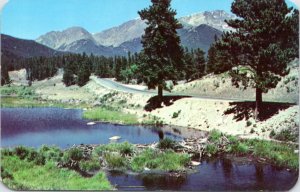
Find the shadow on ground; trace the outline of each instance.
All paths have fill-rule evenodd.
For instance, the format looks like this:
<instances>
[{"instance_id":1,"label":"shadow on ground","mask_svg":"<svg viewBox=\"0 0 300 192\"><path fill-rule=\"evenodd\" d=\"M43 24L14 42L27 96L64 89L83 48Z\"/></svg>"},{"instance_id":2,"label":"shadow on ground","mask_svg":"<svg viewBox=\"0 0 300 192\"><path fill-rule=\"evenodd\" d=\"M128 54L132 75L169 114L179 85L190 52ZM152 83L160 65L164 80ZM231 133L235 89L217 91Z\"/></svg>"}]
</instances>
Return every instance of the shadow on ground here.
<instances>
[{"instance_id":1,"label":"shadow on ground","mask_svg":"<svg viewBox=\"0 0 300 192\"><path fill-rule=\"evenodd\" d=\"M171 105L176 101L180 99L187 98L191 97L189 96L163 96L163 98L161 101L158 96L153 96L155 97L151 97L147 102L147 103L144 108L146 111L150 111L154 110L158 108L162 108L163 106L162 104L164 104L164 106L170 106Z\"/></svg>"},{"instance_id":2,"label":"shadow on ground","mask_svg":"<svg viewBox=\"0 0 300 192\"><path fill-rule=\"evenodd\" d=\"M254 116L255 104L255 102L251 102L246 101L248 102L231 102L230 104L231 108L227 109L224 113L226 115L230 114L234 114L234 118L236 121L240 121L244 119L248 120L249 118ZM266 120L272 117L273 115L278 114L279 111L282 110L286 109L296 104L291 103L286 103L268 102L263 102L262 107L262 109L258 117L259 120L262 121Z\"/></svg>"}]
</instances>

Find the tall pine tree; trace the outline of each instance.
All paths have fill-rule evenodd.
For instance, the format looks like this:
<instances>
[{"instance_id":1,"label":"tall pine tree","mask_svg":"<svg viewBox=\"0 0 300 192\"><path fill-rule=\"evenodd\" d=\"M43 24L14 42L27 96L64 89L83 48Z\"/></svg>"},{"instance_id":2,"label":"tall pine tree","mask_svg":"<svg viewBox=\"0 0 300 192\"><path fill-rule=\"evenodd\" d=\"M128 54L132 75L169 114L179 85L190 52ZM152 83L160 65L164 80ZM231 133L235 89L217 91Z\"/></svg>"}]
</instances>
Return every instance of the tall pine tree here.
<instances>
[{"instance_id":1,"label":"tall pine tree","mask_svg":"<svg viewBox=\"0 0 300 192\"><path fill-rule=\"evenodd\" d=\"M182 26L175 17L176 11L170 8L170 4L171 0L151 0L152 4L149 8L144 9L138 12L142 20L146 20L147 27L145 30L145 34L142 36L143 52L145 55L145 61L142 66L143 76L144 74L144 80L148 86L148 88L153 88L158 87L158 97L162 99L163 92L163 88L166 80L176 80L179 69L181 67L183 52L182 48L180 46L180 39L177 34L176 30L182 28Z\"/></svg>"},{"instance_id":2,"label":"tall pine tree","mask_svg":"<svg viewBox=\"0 0 300 192\"><path fill-rule=\"evenodd\" d=\"M235 29L235 31L226 33L222 36L222 40L215 43L215 47L217 50L217 56L218 62L227 67L224 68L232 68L231 73L233 85L242 86L246 88L250 86L256 89L256 103L255 116L257 119L262 105L262 93L266 93L270 88L275 88L278 82L281 78L280 77L288 74L287 65L291 60L298 56L298 45L299 14L297 10L292 13L292 8L288 8L284 0L235 0L232 4L231 11L238 16L238 18L227 22L229 26Z\"/></svg>"}]
</instances>

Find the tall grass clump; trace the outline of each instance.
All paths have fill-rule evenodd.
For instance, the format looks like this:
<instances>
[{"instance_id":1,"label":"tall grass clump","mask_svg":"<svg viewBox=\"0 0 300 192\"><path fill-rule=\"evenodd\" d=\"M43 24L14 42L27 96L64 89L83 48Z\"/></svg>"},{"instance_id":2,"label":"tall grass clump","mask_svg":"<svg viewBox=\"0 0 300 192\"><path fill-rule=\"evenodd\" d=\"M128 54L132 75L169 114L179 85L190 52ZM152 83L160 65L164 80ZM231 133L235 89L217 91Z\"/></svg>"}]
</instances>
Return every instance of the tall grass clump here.
<instances>
[{"instance_id":1,"label":"tall grass clump","mask_svg":"<svg viewBox=\"0 0 300 192\"><path fill-rule=\"evenodd\" d=\"M138 120L135 114L129 114L119 111L110 110L103 108L95 108L90 110L84 111L83 116L85 119L89 119L99 121L111 122L115 123L130 124L138 124Z\"/></svg>"}]
</instances>

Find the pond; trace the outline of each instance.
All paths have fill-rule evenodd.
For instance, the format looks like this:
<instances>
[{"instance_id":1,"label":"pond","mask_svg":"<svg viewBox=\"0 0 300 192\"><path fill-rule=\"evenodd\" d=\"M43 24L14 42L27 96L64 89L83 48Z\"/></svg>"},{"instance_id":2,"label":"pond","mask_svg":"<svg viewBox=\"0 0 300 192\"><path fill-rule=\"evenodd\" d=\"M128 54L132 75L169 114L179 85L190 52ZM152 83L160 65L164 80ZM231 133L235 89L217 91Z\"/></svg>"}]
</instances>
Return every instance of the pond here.
<instances>
[{"instance_id":1,"label":"pond","mask_svg":"<svg viewBox=\"0 0 300 192\"><path fill-rule=\"evenodd\" d=\"M50 108L1 108L1 145L5 147L11 147L19 145L38 147L43 144L50 145L56 145L62 148L66 148L75 144L104 144L110 142L109 138L113 136L122 136L119 142L126 141L133 143L150 143L159 141L160 138L167 137L177 140L181 140L186 135L196 135L199 131L176 128L165 127L161 128L137 126L128 126L100 123L93 125L86 125L89 121L82 119L82 110L74 109ZM287 190L294 186L298 178L298 172L279 168L268 164L264 165L251 162L245 163L236 162L230 159L222 158L202 161L200 165L195 168L195 172L184 175L186 176L175 177L165 173L156 173L132 174L120 172L107 172L107 176L111 183L121 190L198 190L222 190L234 191L241 190L273 190L278 191Z\"/></svg>"},{"instance_id":2,"label":"pond","mask_svg":"<svg viewBox=\"0 0 300 192\"><path fill-rule=\"evenodd\" d=\"M110 142L109 138L113 136L120 136L121 138L119 142L127 141L131 143L138 143L145 144L159 141L159 138L164 137L168 137L177 140L182 140L181 136L171 131L153 127L133 126L127 126L102 123L97 123L94 125L86 125L89 121L82 118L82 110L74 109L50 108L1 108L1 145L5 147L11 147L19 145L38 147L44 144L49 145L56 145L62 148L65 148L74 144L105 144Z\"/></svg>"},{"instance_id":3,"label":"pond","mask_svg":"<svg viewBox=\"0 0 300 192\"><path fill-rule=\"evenodd\" d=\"M116 185L119 190L126 190L130 191L139 190L161 190L204 191L251 191L267 190L276 191L286 191L292 188L297 183L298 175L298 171L289 171L270 165L266 165L254 163L244 163L236 162L230 159L219 158L217 159L203 161L200 165L196 167L196 172L194 173L179 177L170 176L169 174L143 174L135 175L118 172L108 172L108 177L112 184Z\"/></svg>"}]
</instances>

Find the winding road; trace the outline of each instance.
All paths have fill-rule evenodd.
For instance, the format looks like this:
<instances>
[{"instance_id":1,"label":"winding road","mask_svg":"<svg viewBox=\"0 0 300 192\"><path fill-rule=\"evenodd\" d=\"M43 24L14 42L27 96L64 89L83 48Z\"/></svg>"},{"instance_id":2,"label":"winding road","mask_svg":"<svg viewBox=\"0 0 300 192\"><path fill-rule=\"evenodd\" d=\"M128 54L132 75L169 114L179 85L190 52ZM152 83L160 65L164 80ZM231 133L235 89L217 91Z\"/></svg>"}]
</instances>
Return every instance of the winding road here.
<instances>
[{"instance_id":1,"label":"winding road","mask_svg":"<svg viewBox=\"0 0 300 192\"><path fill-rule=\"evenodd\" d=\"M99 78L95 76L91 76L90 79L91 79L99 85L105 87L105 88L123 92L130 93L136 93L153 95L157 95L157 91L155 90L142 90L133 88L117 82L110 79L104 78ZM187 94L172 92L166 92L165 90L164 95L167 96L185 96L193 98L202 99L213 100L232 101L246 101L245 99L233 98L225 98L217 97L203 96L199 96L195 95Z\"/></svg>"}]
</instances>

